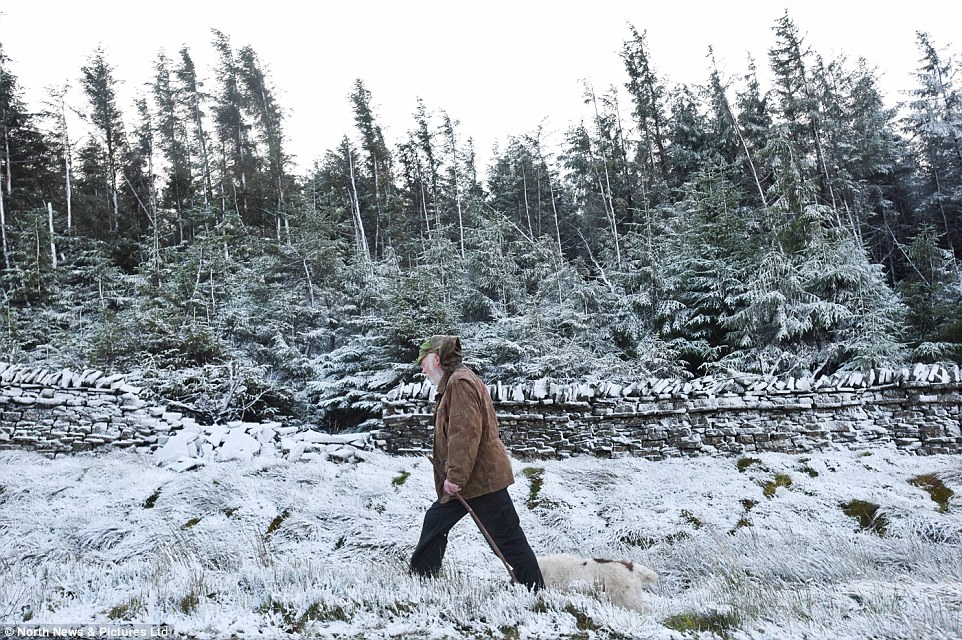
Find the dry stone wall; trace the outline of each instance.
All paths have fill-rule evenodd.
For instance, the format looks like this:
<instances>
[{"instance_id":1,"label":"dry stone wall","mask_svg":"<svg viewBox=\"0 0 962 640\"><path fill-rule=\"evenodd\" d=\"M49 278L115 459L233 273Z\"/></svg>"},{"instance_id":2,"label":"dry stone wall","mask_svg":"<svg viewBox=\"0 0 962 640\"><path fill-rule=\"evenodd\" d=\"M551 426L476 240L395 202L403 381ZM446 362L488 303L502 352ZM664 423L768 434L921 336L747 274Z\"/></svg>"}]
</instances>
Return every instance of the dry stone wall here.
<instances>
[{"instance_id":1,"label":"dry stone wall","mask_svg":"<svg viewBox=\"0 0 962 640\"><path fill-rule=\"evenodd\" d=\"M516 456L565 457L583 453L609 457L640 456L652 459L709 454L740 454L759 451L805 452L836 447L862 448L884 445L922 454L962 453L962 398L959 366L920 365L900 370L877 369L866 372L850 372L817 378L707 377L689 381L649 379L624 386L612 384L557 384L544 381L512 386L494 384L489 387L499 418L502 439ZM420 453L431 449L434 390L429 383L411 383L394 388L383 400L383 429L374 436L379 447L398 453Z\"/></svg>"},{"instance_id":2,"label":"dry stone wall","mask_svg":"<svg viewBox=\"0 0 962 640\"><path fill-rule=\"evenodd\" d=\"M370 433L332 435L309 429L272 422L262 423L230 422L226 424L202 425L180 413L141 399L142 389L128 384L122 375L108 375L91 368L78 373L65 369L56 371L0 362L0 449L26 448L52 455L119 448L131 449L152 455L158 463L181 471L213 461L248 460L255 458L284 458L293 461L320 459L347 462L358 460L359 452L372 447Z\"/></svg>"}]
</instances>

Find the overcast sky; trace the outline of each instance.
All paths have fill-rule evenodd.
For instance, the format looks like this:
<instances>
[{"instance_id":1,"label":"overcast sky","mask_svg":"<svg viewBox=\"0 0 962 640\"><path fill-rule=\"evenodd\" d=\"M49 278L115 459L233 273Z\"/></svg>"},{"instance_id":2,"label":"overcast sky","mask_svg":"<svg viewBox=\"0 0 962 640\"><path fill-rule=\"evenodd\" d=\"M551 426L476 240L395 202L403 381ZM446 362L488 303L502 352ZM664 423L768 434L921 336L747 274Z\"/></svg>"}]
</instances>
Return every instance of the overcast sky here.
<instances>
[{"instance_id":1,"label":"overcast sky","mask_svg":"<svg viewBox=\"0 0 962 640\"><path fill-rule=\"evenodd\" d=\"M555 140L582 114L582 79L589 79L598 90L626 81L618 50L629 36L628 23L647 33L656 72L673 83L704 83L708 74L707 48L713 46L722 71L730 78L743 74L750 53L763 73L774 38L773 25L786 9L814 50L827 58L843 53L853 60L862 56L879 68L891 104L900 98L898 91L910 88L918 60L915 31L929 31L937 44L955 55L962 8L943 0L917 0L896 12L875 1L813 0L707 2L616 0L594 0L566 8L563 3L508 0L473 2L386 0L307 4L285 0L235 1L175 0L139 4L102 0L67 2L1 0L0 5L0 40L30 104L38 103L46 87L68 81L78 87L80 69L96 46L102 43L126 94L122 106L128 119L133 115L132 96L153 79L152 66L162 48L172 57L186 44L203 74L209 77L213 54L210 29L215 27L229 36L235 49L250 44L267 66L287 115L288 148L303 169L353 128L352 113L348 98L354 78L362 78L372 94L389 142L397 142L411 126L418 96L432 109L443 109L460 122L462 136L473 136L483 161L496 141L533 130L542 122ZM79 92L73 102L83 107Z\"/></svg>"}]
</instances>

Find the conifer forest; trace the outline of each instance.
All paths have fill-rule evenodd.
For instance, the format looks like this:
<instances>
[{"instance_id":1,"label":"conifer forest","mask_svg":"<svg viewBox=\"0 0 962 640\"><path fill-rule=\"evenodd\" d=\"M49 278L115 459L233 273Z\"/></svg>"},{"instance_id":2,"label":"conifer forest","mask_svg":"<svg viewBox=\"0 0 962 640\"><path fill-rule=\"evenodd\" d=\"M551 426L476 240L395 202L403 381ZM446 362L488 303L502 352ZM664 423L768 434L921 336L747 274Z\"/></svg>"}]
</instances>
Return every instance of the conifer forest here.
<instances>
[{"instance_id":1,"label":"conifer forest","mask_svg":"<svg viewBox=\"0 0 962 640\"><path fill-rule=\"evenodd\" d=\"M823 56L810 48L787 12L772 27L766 59L749 60L729 76L708 56L703 84L679 85L657 73L658 52L650 50L645 33L626 26L621 51L623 85L601 89L585 83L584 100L591 117L566 125L562 144L545 144L543 131L507 132L486 166L478 166L475 142L443 106L418 102L405 133L388 140L364 78L330 92L356 122L334 149L319 150L311 170L296 172L287 149L284 106L261 57L217 30L210 33L215 65L200 70L189 47L157 59L132 110L120 105L115 62L98 48L75 69L86 103L73 104L52 88L42 109L27 109L14 51L0 50L0 350L8 362L122 372L167 402L207 421L284 417L316 423L332 431L355 429L377 414L383 394L402 380L415 379L417 345L434 332L463 335L469 361L486 380L633 380L654 376L695 377L715 373L795 375L962 359L962 92L959 56L918 32L915 86L892 107L878 85L880 70L863 60ZM73 114L83 118L87 132L71 125Z\"/></svg>"}]
</instances>

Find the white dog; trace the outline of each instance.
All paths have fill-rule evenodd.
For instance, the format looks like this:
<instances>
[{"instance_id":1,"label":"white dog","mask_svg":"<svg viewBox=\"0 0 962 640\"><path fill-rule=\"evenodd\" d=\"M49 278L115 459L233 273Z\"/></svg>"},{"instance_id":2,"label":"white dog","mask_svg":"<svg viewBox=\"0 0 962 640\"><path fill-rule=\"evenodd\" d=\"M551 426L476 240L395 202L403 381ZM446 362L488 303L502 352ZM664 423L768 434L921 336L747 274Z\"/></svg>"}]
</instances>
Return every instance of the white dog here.
<instances>
[{"instance_id":1,"label":"white dog","mask_svg":"<svg viewBox=\"0 0 962 640\"><path fill-rule=\"evenodd\" d=\"M649 568L624 560L588 559L566 554L555 554L537 558L546 586L550 588L585 590L595 589L605 592L614 605L643 612L651 610L641 598L641 586L657 581L658 574Z\"/></svg>"}]
</instances>

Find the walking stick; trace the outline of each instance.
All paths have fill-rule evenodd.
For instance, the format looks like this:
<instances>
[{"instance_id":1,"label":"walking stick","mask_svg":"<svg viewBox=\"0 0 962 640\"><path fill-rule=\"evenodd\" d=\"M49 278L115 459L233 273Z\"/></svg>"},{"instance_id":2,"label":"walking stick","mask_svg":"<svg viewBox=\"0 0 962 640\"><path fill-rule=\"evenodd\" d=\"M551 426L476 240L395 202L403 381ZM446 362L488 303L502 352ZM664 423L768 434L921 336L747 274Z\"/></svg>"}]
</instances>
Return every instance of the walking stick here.
<instances>
[{"instance_id":1,"label":"walking stick","mask_svg":"<svg viewBox=\"0 0 962 640\"><path fill-rule=\"evenodd\" d=\"M512 585L518 583L514 570L504 557L497 545L474 511L464 498L458 492L453 494L471 516L481 532L493 550L504 565L510 576ZM439 465L431 456L425 455L425 456L442 476L446 475L443 470Z\"/></svg>"}]
</instances>

